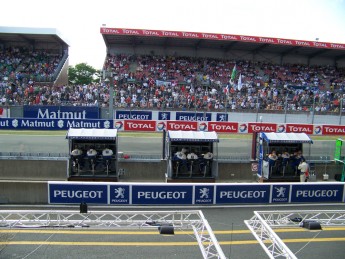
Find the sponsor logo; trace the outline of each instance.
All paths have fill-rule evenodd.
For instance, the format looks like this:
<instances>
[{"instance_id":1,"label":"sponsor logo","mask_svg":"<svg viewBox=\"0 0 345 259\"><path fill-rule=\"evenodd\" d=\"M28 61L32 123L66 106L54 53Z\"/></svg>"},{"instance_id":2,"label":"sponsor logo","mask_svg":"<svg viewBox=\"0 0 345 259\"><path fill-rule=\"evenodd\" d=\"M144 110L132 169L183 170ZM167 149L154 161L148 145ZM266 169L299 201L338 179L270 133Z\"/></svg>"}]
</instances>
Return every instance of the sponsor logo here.
<instances>
[{"instance_id":1,"label":"sponsor logo","mask_svg":"<svg viewBox=\"0 0 345 259\"><path fill-rule=\"evenodd\" d=\"M183 32L182 31L182 36L185 37L195 38L199 38L199 35L197 33Z\"/></svg>"},{"instance_id":2,"label":"sponsor logo","mask_svg":"<svg viewBox=\"0 0 345 259\"><path fill-rule=\"evenodd\" d=\"M254 199L264 198L266 193L266 191L221 191L220 194L220 198L235 199L247 199L256 198Z\"/></svg>"},{"instance_id":3,"label":"sponsor logo","mask_svg":"<svg viewBox=\"0 0 345 259\"><path fill-rule=\"evenodd\" d=\"M209 198L209 193L210 189L205 187L206 188L203 188L199 189L200 198L202 199L205 198L205 199Z\"/></svg>"},{"instance_id":4,"label":"sponsor logo","mask_svg":"<svg viewBox=\"0 0 345 259\"><path fill-rule=\"evenodd\" d=\"M311 198L323 198L328 197L326 198L332 197L336 197L338 194L339 190L297 190L296 193L296 197Z\"/></svg>"},{"instance_id":5,"label":"sponsor logo","mask_svg":"<svg viewBox=\"0 0 345 259\"><path fill-rule=\"evenodd\" d=\"M249 124L249 128L250 132L276 132L276 126L265 124Z\"/></svg>"},{"instance_id":6,"label":"sponsor logo","mask_svg":"<svg viewBox=\"0 0 345 259\"><path fill-rule=\"evenodd\" d=\"M241 40L246 41L256 42L256 39L254 37L246 36L240 36Z\"/></svg>"},{"instance_id":7,"label":"sponsor logo","mask_svg":"<svg viewBox=\"0 0 345 259\"><path fill-rule=\"evenodd\" d=\"M201 34L203 38L208 39L218 39L217 35L211 34L207 34L203 33Z\"/></svg>"},{"instance_id":8,"label":"sponsor logo","mask_svg":"<svg viewBox=\"0 0 345 259\"><path fill-rule=\"evenodd\" d=\"M322 127L321 126L318 126L314 127L314 133L317 134L321 134L322 132Z\"/></svg>"},{"instance_id":9,"label":"sponsor logo","mask_svg":"<svg viewBox=\"0 0 345 259\"><path fill-rule=\"evenodd\" d=\"M154 192L150 191L139 191L137 194L137 198L140 199L169 199L174 199L176 200L181 199L185 199L186 195L187 192L169 191L163 191L157 192L159 191Z\"/></svg>"},{"instance_id":10,"label":"sponsor logo","mask_svg":"<svg viewBox=\"0 0 345 259\"><path fill-rule=\"evenodd\" d=\"M111 125L110 121L106 120L104 123L104 128L109 129L110 127L110 123Z\"/></svg>"},{"instance_id":11,"label":"sponsor logo","mask_svg":"<svg viewBox=\"0 0 345 259\"><path fill-rule=\"evenodd\" d=\"M19 123L17 119L14 119L12 122L12 126L15 128L17 128L19 125Z\"/></svg>"},{"instance_id":12,"label":"sponsor logo","mask_svg":"<svg viewBox=\"0 0 345 259\"><path fill-rule=\"evenodd\" d=\"M265 38L259 37L259 41L261 42L268 43L275 43L275 41L273 39L269 38Z\"/></svg>"},{"instance_id":13,"label":"sponsor logo","mask_svg":"<svg viewBox=\"0 0 345 259\"><path fill-rule=\"evenodd\" d=\"M196 121L195 123L188 123L184 122L186 123L178 122L168 122L168 129L171 130L197 130L197 125Z\"/></svg>"},{"instance_id":14,"label":"sponsor logo","mask_svg":"<svg viewBox=\"0 0 345 259\"><path fill-rule=\"evenodd\" d=\"M129 120L125 121L125 127L124 125L125 130L136 130L151 131L155 131L155 121L127 121Z\"/></svg>"},{"instance_id":15,"label":"sponsor logo","mask_svg":"<svg viewBox=\"0 0 345 259\"><path fill-rule=\"evenodd\" d=\"M278 43L280 44L293 45L293 42L291 40L281 39L277 39Z\"/></svg>"},{"instance_id":16,"label":"sponsor logo","mask_svg":"<svg viewBox=\"0 0 345 259\"><path fill-rule=\"evenodd\" d=\"M272 196L272 202L288 202L289 200L289 186L287 185L275 185L274 187L273 185Z\"/></svg>"},{"instance_id":17,"label":"sponsor logo","mask_svg":"<svg viewBox=\"0 0 345 259\"><path fill-rule=\"evenodd\" d=\"M118 130L123 128L123 122L121 121L116 121L115 124L115 129L119 129Z\"/></svg>"},{"instance_id":18,"label":"sponsor logo","mask_svg":"<svg viewBox=\"0 0 345 259\"><path fill-rule=\"evenodd\" d=\"M343 126L328 126L324 125L323 128L323 134L345 134L345 127Z\"/></svg>"},{"instance_id":19,"label":"sponsor logo","mask_svg":"<svg viewBox=\"0 0 345 259\"><path fill-rule=\"evenodd\" d=\"M176 32L166 31L162 31L163 36L175 37L179 37L179 34Z\"/></svg>"},{"instance_id":20,"label":"sponsor logo","mask_svg":"<svg viewBox=\"0 0 345 259\"><path fill-rule=\"evenodd\" d=\"M334 44L332 43L330 44L331 48L341 49L345 49L345 44Z\"/></svg>"},{"instance_id":21,"label":"sponsor logo","mask_svg":"<svg viewBox=\"0 0 345 259\"><path fill-rule=\"evenodd\" d=\"M58 126L59 128L63 128L64 126L64 121L63 120L59 120L58 122Z\"/></svg>"},{"instance_id":22,"label":"sponsor logo","mask_svg":"<svg viewBox=\"0 0 345 259\"><path fill-rule=\"evenodd\" d=\"M241 124L240 126L239 124L239 129L241 133L248 131L247 130L247 125L245 124Z\"/></svg>"},{"instance_id":23,"label":"sponsor logo","mask_svg":"<svg viewBox=\"0 0 345 259\"><path fill-rule=\"evenodd\" d=\"M199 126L199 130L202 131L206 131L207 129L207 124L205 123L200 123Z\"/></svg>"},{"instance_id":24,"label":"sponsor logo","mask_svg":"<svg viewBox=\"0 0 345 259\"><path fill-rule=\"evenodd\" d=\"M225 35L221 34L220 37L221 35L221 39L226 40L238 40L238 38L236 36L232 35Z\"/></svg>"},{"instance_id":25,"label":"sponsor logo","mask_svg":"<svg viewBox=\"0 0 345 259\"><path fill-rule=\"evenodd\" d=\"M159 115L159 120L170 120L170 114L166 112L160 112Z\"/></svg>"},{"instance_id":26,"label":"sponsor logo","mask_svg":"<svg viewBox=\"0 0 345 259\"><path fill-rule=\"evenodd\" d=\"M76 190L77 191L71 190L54 190L53 195L54 198L67 198L74 199L72 198L85 199L98 199L102 198L103 192L104 191L100 191Z\"/></svg>"},{"instance_id":27,"label":"sponsor logo","mask_svg":"<svg viewBox=\"0 0 345 259\"><path fill-rule=\"evenodd\" d=\"M287 132L300 133L314 134L313 133L312 125L287 125Z\"/></svg>"},{"instance_id":28,"label":"sponsor logo","mask_svg":"<svg viewBox=\"0 0 345 259\"><path fill-rule=\"evenodd\" d=\"M143 30L143 34L145 35L152 36L160 36L158 32L155 31Z\"/></svg>"},{"instance_id":29,"label":"sponsor logo","mask_svg":"<svg viewBox=\"0 0 345 259\"><path fill-rule=\"evenodd\" d=\"M121 187L117 187L119 188L115 188L114 191L115 196L113 197L116 199L124 199L125 197L125 189Z\"/></svg>"},{"instance_id":30,"label":"sponsor logo","mask_svg":"<svg viewBox=\"0 0 345 259\"><path fill-rule=\"evenodd\" d=\"M123 29L123 31L122 29L123 33L127 34L136 35L140 35L140 34L137 30L127 29Z\"/></svg>"},{"instance_id":31,"label":"sponsor logo","mask_svg":"<svg viewBox=\"0 0 345 259\"><path fill-rule=\"evenodd\" d=\"M166 126L164 122L158 122L157 125L157 130L161 131L165 129Z\"/></svg>"},{"instance_id":32,"label":"sponsor logo","mask_svg":"<svg viewBox=\"0 0 345 259\"><path fill-rule=\"evenodd\" d=\"M278 125L278 132L281 133L285 132L285 128L286 130L285 125Z\"/></svg>"}]
</instances>

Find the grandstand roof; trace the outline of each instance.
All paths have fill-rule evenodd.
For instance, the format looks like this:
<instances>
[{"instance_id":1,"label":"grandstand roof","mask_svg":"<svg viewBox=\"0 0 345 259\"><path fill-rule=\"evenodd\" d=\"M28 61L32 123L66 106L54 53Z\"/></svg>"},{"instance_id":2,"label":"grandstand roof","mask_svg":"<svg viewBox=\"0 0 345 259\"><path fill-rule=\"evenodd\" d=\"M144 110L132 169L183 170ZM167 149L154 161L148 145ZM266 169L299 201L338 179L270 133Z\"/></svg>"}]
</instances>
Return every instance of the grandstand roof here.
<instances>
[{"instance_id":1,"label":"grandstand roof","mask_svg":"<svg viewBox=\"0 0 345 259\"><path fill-rule=\"evenodd\" d=\"M35 28L13 27L0 27L0 44L15 43L19 43L23 42L27 43L32 44L36 42L43 43L51 43L68 47L69 45L65 39L63 38L58 30L53 28Z\"/></svg>"},{"instance_id":2,"label":"grandstand roof","mask_svg":"<svg viewBox=\"0 0 345 259\"><path fill-rule=\"evenodd\" d=\"M199 48L224 49L224 51L239 50L252 51L253 53L266 52L275 53L279 55L297 54L312 58L317 57L321 57L330 58L336 60L345 59L345 44L324 42L286 39L241 35L219 34L210 33L190 32L136 29L112 28L101 27L100 31L107 47L114 45L127 45L131 46L144 45L150 45L170 47L189 47L197 49Z\"/></svg>"}]
</instances>

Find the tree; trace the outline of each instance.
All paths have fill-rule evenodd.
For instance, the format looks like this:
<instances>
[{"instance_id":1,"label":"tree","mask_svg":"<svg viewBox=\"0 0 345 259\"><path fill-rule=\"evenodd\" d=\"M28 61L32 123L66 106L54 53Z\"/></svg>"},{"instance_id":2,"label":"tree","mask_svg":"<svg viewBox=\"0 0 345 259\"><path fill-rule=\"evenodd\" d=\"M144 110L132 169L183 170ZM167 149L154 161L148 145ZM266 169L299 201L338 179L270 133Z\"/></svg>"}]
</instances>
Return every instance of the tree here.
<instances>
[{"instance_id":1,"label":"tree","mask_svg":"<svg viewBox=\"0 0 345 259\"><path fill-rule=\"evenodd\" d=\"M68 71L68 80L70 84L76 84L80 85L89 84L93 82L98 82L101 73L97 70L91 66L85 63L79 63L81 64L77 64L74 68L73 66L69 66Z\"/></svg>"}]
</instances>

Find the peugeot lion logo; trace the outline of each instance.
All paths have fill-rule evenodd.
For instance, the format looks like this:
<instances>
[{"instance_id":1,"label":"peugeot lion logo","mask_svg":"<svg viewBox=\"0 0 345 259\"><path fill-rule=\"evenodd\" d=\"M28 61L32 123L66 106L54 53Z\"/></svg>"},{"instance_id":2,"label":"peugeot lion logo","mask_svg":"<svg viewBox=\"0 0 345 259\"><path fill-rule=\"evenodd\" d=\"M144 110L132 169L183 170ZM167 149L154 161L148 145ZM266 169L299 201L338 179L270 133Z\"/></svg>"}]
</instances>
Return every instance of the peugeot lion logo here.
<instances>
[{"instance_id":1,"label":"peugeot lion logo","mask_svg":"<svg viewBox=\"0 0 345 259\"><path fill-rule=\"evenodd\" d=\"M209 188L203 188L199 190L200 195L200 199L206 198L205 199L209 198Z\"/></svg>"},{"instance_id":2,"label":"peugeot lion logo","mask_svg":"<svg viewBox=\"0 0 345 259\"><path fill-rule=\"evenodd\" d=\"M275 187L277 194L277 198L284 197L285 197L286 188L284 187L278 187L280 188L276 187Z\"/></svg>"},{"instance_id":3,"label":"peugeot lion logo","mask_svg":"<svg viewBox=\"0 0 345 259\"><path fill-rule=\"evenodd\" d=\"M115 197L116 199L121 198L123 199L124 197L125 189L121 187L120 187L118 188L117 188L114 190L116 195Z\"/></svg>"}]
</instances>

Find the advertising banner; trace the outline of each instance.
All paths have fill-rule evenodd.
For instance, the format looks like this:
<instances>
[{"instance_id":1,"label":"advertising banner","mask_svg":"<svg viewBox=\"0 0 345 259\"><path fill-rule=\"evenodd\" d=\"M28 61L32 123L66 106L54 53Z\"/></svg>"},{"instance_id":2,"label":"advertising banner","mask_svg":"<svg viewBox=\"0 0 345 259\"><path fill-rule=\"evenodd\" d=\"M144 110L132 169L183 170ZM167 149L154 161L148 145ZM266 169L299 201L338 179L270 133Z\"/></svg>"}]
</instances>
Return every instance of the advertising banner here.
<instances>
[{"instance_id":1,"label":"advertising banner","mask_svg":"<svg viewBox=\"0 0 345 259\"><path fill-rule=\"evenodd\" d=\"M194 196L195 197L194 204L213 204L214 202L214 192L215 186L209 185L195 185Z\"/></svg>"},{"instance_id":2,"label":"advertising banner","mask_svg":"<svg viewBox=\"0 0 345 259\"><path fill-rule=\"evenodd\" d=\"M311 124L286 124L286 132L289 133L305 133L311 135L313 134L313 125Z\"/></svg>"},{"instance_id":3,"label":"advertising banner","mask_svg":"<svg viewBox=\"0 0 345 259\"><path fill-rule=\"evenodd\" d=\"M269 203L270 191L270 185L218 185L216 188L216 204L222 204L243 203Z\"/></svg>"},{"instance_id":4,"label":"advertising banner","mask_svg":"<svg viewBox=\"0 0 345 259\"><path fill-rule=\"evenodd\" d=\"M271 202L274 203L288 203L289 201L290 189L290 185L284 184L276 184L272 185L272 197Z\"/></svg>"},{"instance_id":5,"label":"advertising banner","mask_svg":"<svg viewBox=\"0 0 345 259\"><path fill-rule=\"evenodd\" d=\"M273 123L248 123L248 133L259 132L277 132L277 124Z\"/></svg>"},{"instance_id":6,"label":"advertising banner","mask_svg":"<svg viewBox=\"0 0 345 259\"><path fill-rule=\"evenodd\" d=\"M176 112L176 120L183 121L211 121L212 114L211 113L195 112Z\"/></svg>"},{"instance_id":7,"label":"advertising banner","mask_svg":"<svg viewBox=\"0 0 345 259\"><path fill-rule=\"evenodd\" d=\"M221 133L238 133L238 128L239 130L238 123L236 122L208 122L208 131L215 131Z\"/></svg>"},{"instance_id":8,"label":"advertising banner","mask_svg":"<svg viewBox=\"0 0 345 259\"><path fill-rule=\"evenodd\" d=\"M37 130L67 130L70 128L114 128L113 121L111 120L76 120L68 119L70 120L64 119L6 119L0 118L0 129L14 129Z\"/></svg>"},{"instance_id":9,"label":"advertising banner","mask_svg":"<svg viewBox=\"0 0 345 259\"><path fill-rule=\"evenodd\" d=\"M291 198L291 202L341 202L343 199L343 193L344 185L337 185L327 184L323 185L311 184L301 184L299 185L293 185L292 188Z\"/></svg>"},{"instance_id":10,"label":"advertising banner","mask_svg":"<svg viewBox=\"0 0 345 259\"><path fill-rule=\"evenodd\" d=\"M29 106L23 105L23 114L24 118L48 119L99 119L100 115L99 108L97 107L73 106Z\"/></svg>"},{"instance_id":11,"label":"advertising banner","mask_svg":"<svg viewBox=\"0 0 345 259\"><path fill-rule=\"evenodd\" d=\"M124 120L124 130L127 131L139 131L152 132L156 131L156 121L151 121L153 120L148 121L132 120Z\"/></svg>"},{"instance_id":12,"label":"advertising banner","mask_svg":"<svg viewBox=\"0 0 345 259\"><path fill-rule=\"evenodd\" d=\"M182 130L189 131L189 130L193 131L197 131L198 129L198 122L196 121L167 121L167 130Z\"/></svg>"},{"instance_id":13,"label":"advertising banner","mask_svg":"<svg viewBox=\"0 0 345 259\"><path fill-rule=\"evenodd\" d=\"M107 185L91 184L59 184L49 183L49 204L62 204L75 203L79 204L83 202L87 203L98 204L107 204Z\"/></svg>"},{"instance_id":14,"label":"advertising banner","mask_svg":"<svg viewBox=\"0 0 345 259\"><path fill-rule=\"evenodd\" d=\"M132 204L145 205L151 204L158 205L181 204L192 204L193 192L193 186L177 185L164 185L160 186L154 185L132 185Z\"/></svg>"},{"instance_id":15,"label":"advertising banner","mask_svg":"<svg viewBox=\"0 0 345 259\"><path fill-rule=\"evenodd\" d=\"M304 47L319 48L336 49L345 50L345 44L339 43L334 43L315 41L298 40L267 37L253 36L244 35L228 34L207 33L197 32L174 31L162 30L133 29L125 28L112 28L100 27L100 34L121 35L143 36L152 37L164 37L181 38L204 39L226 41L233 41L248 42L257 43L274 44L283 45Z\"/></svg>"},{"instance_id":16,"label":"advertising banner","mask_svg":"<svg viewBox=\"0 0 345 259\"><path fill-rule=\"evenodd\" d=\"M109 203L112 204L116 204L121 205L126 204L130 204L130 186L128 185L110 185L109 188Z\"/></svg>"},{"instance_id":17,"label":"advertising banner","mask_svg":"<svg viewBox=\"0 0 345 259\"><path fill-rule=\"evenodd\" d=\"M329 125L323 125L322 128L322 134L325 135L345 135L345 126Z\"/></svg>"},{"instance_id":18,"label":"advertising banner","mask_svg":"<svg viewBox=\"0 0 345 259\"><path fill-rule=\"evenodd\" d=\"M120 120L152 120L152 112L150 111L133 111L117 110L116 112L115 119Z\"/></svg>"},{"instance_id":19,"label":"advertising banner","mask_svg":"<svg viewBox=\"0 0 345 259\"><path fill-rule=\"evenodd\" d=\"M226 113L217 113L216 116L216 121L223 122L227 122L228 120L228 114Z\"/></svg>"}]
</instances>

